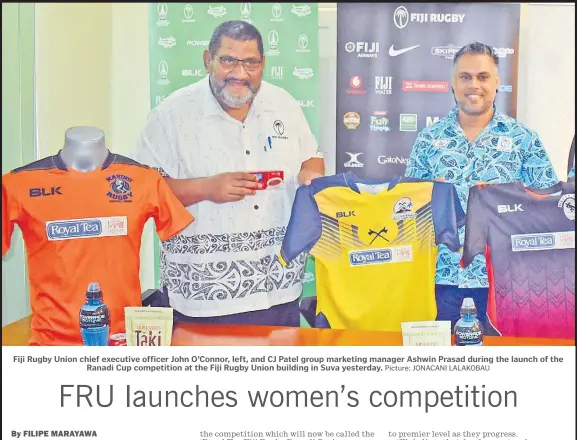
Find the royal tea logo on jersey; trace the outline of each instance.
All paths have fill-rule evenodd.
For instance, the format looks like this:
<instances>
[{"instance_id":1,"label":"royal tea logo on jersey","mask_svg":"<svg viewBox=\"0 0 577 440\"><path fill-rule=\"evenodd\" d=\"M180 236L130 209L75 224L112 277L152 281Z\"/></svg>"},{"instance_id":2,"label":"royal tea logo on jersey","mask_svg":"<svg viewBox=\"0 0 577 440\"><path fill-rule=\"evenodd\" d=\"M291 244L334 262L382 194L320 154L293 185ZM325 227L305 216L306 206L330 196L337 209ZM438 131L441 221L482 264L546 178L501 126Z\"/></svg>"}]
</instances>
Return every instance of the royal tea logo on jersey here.
<instances>
[{"instance_id":1,"label":"royal tea logo on jersey","mask_svg":"<svg viewBox=\"0 0 577 440\"><path fill-rule=\"evenodd\" d=\"M562 208L565 215L569 220L574 221L575 219L575 194L567 194L562 197L559 202L558 205L559 208Z\"/></svg>"},{"instance_id":2,"label":"royal tea logo on jersey","mask_svg":"<svg viewBox=\"0 0 577 440\"><path fill-rule=\"evenodd\" d=\"M106 179L110 184L109 186L110 190L106 195L111 199L110 202L132 202L133 193L132 192L131 183L133 179L127 176L119 174L107 177Z\"/></svg>"},{"instance_id":3,"label":"royal tea logo on jersey","mask_svg":"<svg viewBox=\"0 0 577 440\"><path fill-rule=\"evenodd\" d=\"M369 122L369 126L371 131L387 132L391 132L390 120L386 117L387 111L375 111L370 118Z\"/></svg>"},{"instance_id":4,"label":"royal tea logo on jersey","mask_svg":"<svg viewBox=\"0 0 577 440\"><path fill-rule=\"evenodd\" d=\"M410 197L405 197L398 199L393 208L394 213L393 220L398 221L416 217L416 215L413 211L414 205Z\"/></svg>"},{"instance_id":5,"label":"royal tea logo on jersey","mask_svg":"<svg viewBox=\"0 0 577 440\"><path fill-rule=\"evenodd\" d=\"M88 218L83 219L57 220L46 222L46 233L49 241L53 241L75 239L127 235L127 216L120 216L118 217Z\"/></svg>"},{"instance_id":6,"label":"royal tea logo on jersey","mask_svg":"<svg viewBox=\"0 0 577 440\"><path fill-rule=\"evenodd\" d=\"M413 260L413 254L412 245L407 246L402 246L378 249L358 251L353 251L349 252L349 262L350 266L361 266L378 264L391 263L409 262Z\"/></svg>"}]
</instances>

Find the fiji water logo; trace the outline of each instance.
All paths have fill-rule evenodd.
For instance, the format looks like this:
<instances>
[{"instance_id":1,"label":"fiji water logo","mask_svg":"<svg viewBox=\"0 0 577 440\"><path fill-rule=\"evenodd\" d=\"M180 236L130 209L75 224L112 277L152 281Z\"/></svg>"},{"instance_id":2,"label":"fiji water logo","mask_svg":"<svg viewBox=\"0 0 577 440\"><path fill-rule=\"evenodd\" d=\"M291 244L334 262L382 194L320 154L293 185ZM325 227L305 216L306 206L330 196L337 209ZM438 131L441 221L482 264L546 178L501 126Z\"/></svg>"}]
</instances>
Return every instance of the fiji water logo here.
<instances>
[{"instance_id":1,"label":"fiji water logo","mask_svg":"<svg viewBox=\"0 0 577 440\"><path fill-rule=\"evenodd\" d=\"M375 250L357 251L353 251L349 253L349 264L352 266L360 266L378 264L388 263L392 261L393 257L392 251L389 249L377 249Z\"/></svg>"},{"instance_id":2,"label":"fiji water logo","mask_svg":"<svg viewBox=\"0 0 577 440\"><path fill-rule=\"evenodd\" d=\"M103 231L101 220L93 219L90 220L81 220L59 221L47 222L46 229L47 236L49 240L62 240L75 238L92 237L101 235Z\"/></svg>"},{"instance_id":3,"label":"fiji water logo","mask_svg":"<svg viewBox=\"0 0 577 440\"><path fill-rule=\"evenodd\" d=\"M124 175L118 174L107 177L106 180L110 183L109 187L110 191L106 194L111 199L110 202L131 202L133 195L131 185L133 179Z\"/></svg>"}]
</instances>

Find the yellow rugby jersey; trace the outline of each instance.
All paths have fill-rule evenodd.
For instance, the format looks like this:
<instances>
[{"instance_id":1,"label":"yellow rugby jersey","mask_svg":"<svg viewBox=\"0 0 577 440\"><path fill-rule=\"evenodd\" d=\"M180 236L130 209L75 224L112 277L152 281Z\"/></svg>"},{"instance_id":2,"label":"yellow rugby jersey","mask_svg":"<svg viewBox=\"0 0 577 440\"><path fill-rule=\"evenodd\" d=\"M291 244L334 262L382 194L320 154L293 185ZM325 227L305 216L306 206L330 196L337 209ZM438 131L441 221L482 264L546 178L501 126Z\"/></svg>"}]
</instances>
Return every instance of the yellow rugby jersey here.
<instances>
[{"instance_id":1,"label":"yellow rugby jersey","mask_svg":"<svg viewBox=\"0 0 577 440\"><path fill-rule=\"evenodd\" d=\"M444 244L455 252L460 248L458 230L464 224L465 216L454 186L448 183L433 182L402 177L386 183L363 180L350 173L314 179L310 186L301 186L297 191L290 220L280 253L281 264L286 264L303 252L309 252L315 257L316 265L317 295L316 327L393 331L401 331L401 322L435 320L437 313L434 284L438 244Z\"/></svg>"}]
</instances>

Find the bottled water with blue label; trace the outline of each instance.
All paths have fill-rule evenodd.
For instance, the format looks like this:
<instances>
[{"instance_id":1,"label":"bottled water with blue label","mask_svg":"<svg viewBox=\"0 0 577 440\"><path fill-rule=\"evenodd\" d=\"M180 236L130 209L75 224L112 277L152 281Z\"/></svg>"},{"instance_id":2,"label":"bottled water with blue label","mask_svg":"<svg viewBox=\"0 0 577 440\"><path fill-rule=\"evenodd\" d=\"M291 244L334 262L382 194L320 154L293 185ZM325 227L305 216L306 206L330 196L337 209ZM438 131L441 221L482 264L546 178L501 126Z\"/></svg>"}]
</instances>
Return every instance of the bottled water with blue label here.
<instances>
[{"instance_id":1,"label":"bottled water with blue label","mask_svg":"<svg viewBox=\"0 0 577 440\"><path fill-rule=\"evenodd\" d=\"M483 345L483 333L480 322L477 318L477 311L473 298L464 298L460 313L461 317L457 322L454 329L455 341L455 345L460 346L479 346Z\"/></svg>"},{"instance_id":2,"label":"bottled water with blue label","mask_svg":"<svg viewBox=\"0 0 577 440\"><path fill-rule=\"evenodd\" d=\"M82 307L80 311L80 326L83 342L85 346L107 346L110 326L109 310L102 300L102 292L98 283L90 283L86 293L86 302Z\"/></svg>"}]
</instances>

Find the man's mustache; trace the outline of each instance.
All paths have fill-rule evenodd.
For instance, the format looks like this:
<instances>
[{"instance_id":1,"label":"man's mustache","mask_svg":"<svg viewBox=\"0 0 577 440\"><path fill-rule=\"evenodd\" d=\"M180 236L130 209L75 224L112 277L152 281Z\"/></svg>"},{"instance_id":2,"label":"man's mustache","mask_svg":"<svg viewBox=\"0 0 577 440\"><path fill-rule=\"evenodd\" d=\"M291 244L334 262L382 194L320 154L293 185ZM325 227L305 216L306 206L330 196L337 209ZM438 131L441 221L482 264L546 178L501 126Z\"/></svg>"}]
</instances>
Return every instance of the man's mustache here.
<instances>
[{"instance_id":1,"label":"man's mustache","mask_svg":"<svg viewBox=\"0 0 577 440\"><path fill-rule=\"evenodd\" d=\"M239 82L248 87L250 87L250 85L249 81L245 80L241 80L236 78L228 78L224 80L225 84L227 84L234 81L237 82Z\"/></svg>"}]
</instances>

